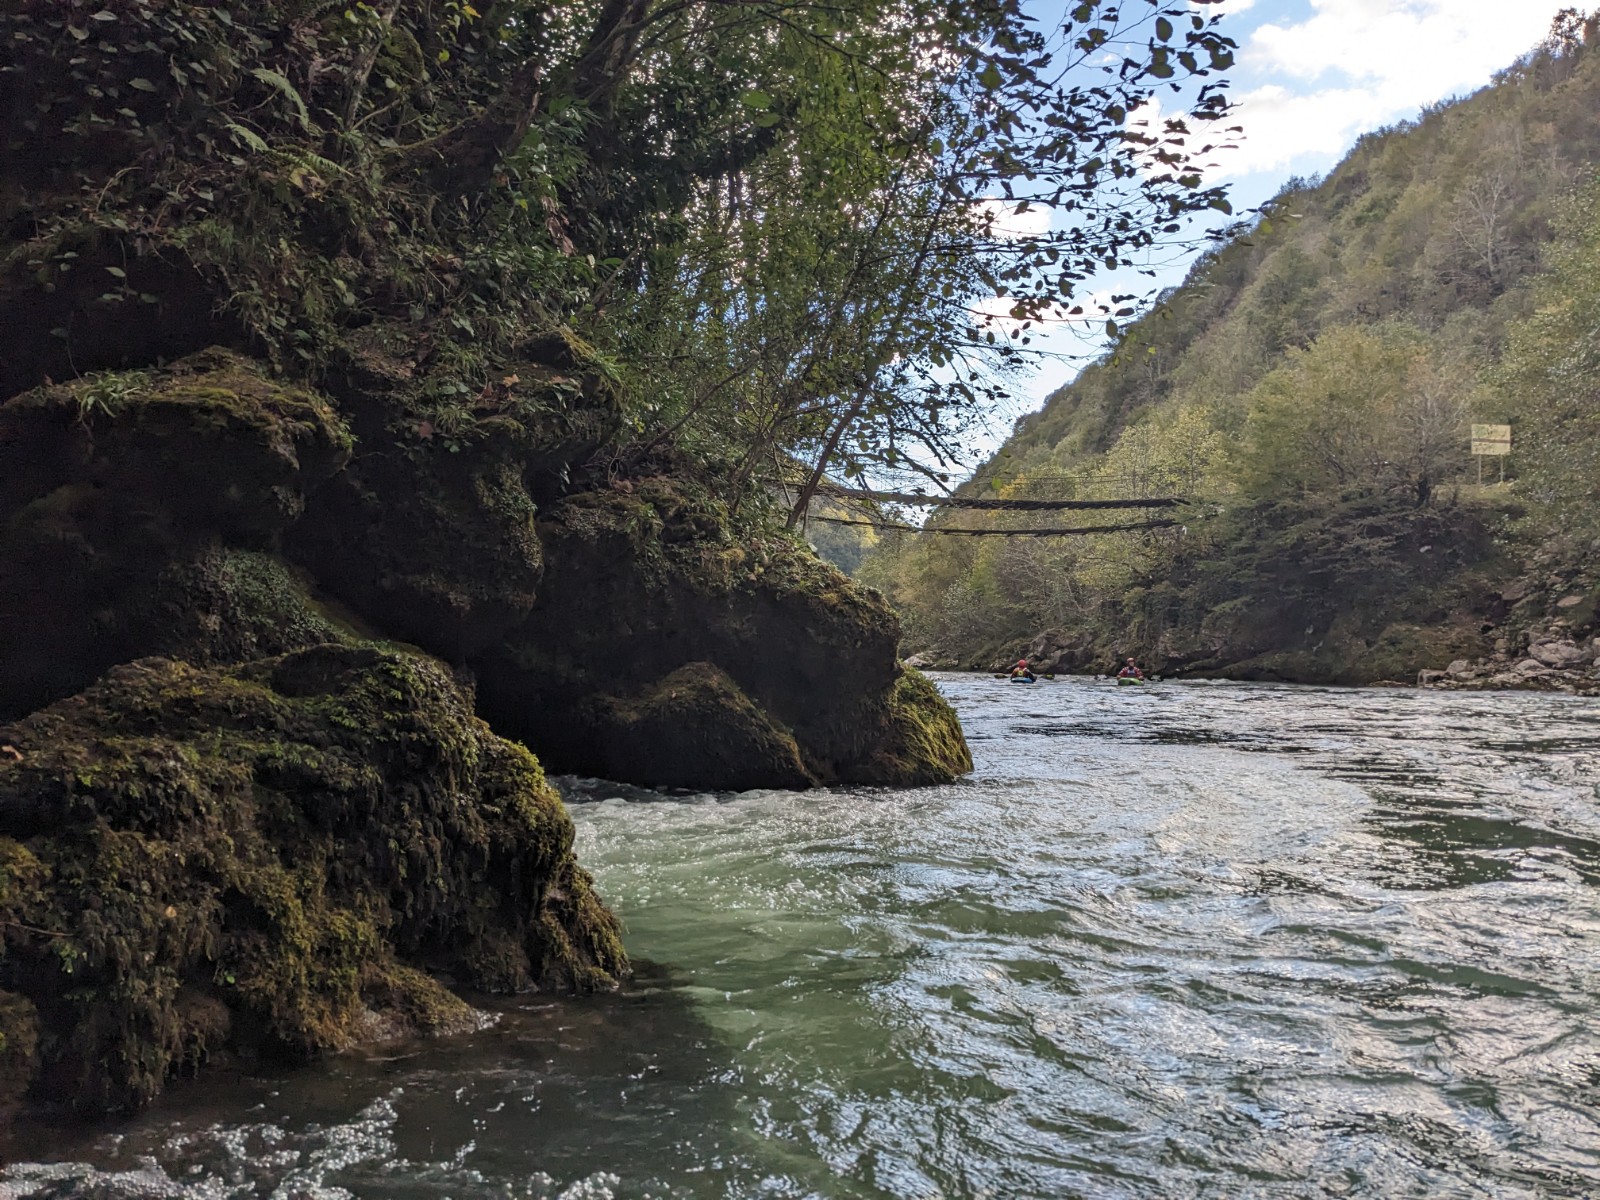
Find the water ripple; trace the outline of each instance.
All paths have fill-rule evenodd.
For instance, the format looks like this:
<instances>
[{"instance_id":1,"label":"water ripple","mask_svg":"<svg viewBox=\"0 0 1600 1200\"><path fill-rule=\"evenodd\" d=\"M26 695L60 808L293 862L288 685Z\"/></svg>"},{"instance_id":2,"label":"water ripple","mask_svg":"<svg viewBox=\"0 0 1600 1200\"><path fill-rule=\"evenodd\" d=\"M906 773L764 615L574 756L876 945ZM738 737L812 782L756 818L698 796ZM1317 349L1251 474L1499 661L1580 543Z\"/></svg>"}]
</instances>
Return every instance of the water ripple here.
<instances>
[{"instance_id":1,"label":"water ripple","mask_svg":"<svg viewBox=\"0 0 1600 1200\"><path fill-rule=\"evenodd\" d=\"M940 680L963 714L979 769L945 789L667 796L593 781L570 781L582 855L621 914L645 970L629 992L597 1002L514 1005L492 1031L278 1079L242 1078L182 1090L127 1129L58 1146L57 1162L0 1171L0 1197L568 1197L1566 1197L1600 1193L1600 729L1600 705L1569 698L1192 683L1124 689L1070 680L1023 690L954 675Z\"/></svg>"}]
</instances>

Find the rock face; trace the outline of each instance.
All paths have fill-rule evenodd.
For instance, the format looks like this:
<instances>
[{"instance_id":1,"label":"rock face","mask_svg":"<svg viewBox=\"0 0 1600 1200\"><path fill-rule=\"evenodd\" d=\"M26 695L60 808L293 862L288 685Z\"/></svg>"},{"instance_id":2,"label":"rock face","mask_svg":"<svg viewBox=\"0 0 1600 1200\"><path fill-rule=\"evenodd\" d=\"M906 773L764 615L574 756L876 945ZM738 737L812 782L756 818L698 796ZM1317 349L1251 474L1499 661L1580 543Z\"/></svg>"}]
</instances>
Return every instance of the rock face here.
<instances>
[{"instance_id":1,"label":"rock face","mask_svg":"<svg viewBox=\"0 0 1600 1200\"><path fill-rule=\"evenodd\" d=\"M428 414L423 368L391 353L356 354L324 393L279 383L256 361L211 349L161 369L103 375L36 389L0 404L0 722L0 851L0 1107L46 1098L88 1112L133 1108L216 1055L299 1060L383 1031L450 1029L470 1012L439 980L482 991L609 988L628 970L615 925L571 855L572 824L524 743L553 767L653 785L735 789L836 783L917 784L949 780L972 768L956 717L928 682L897 664L898 623L886 604L778 533L743 530L685 464L587 474L578 468L604 438L615 410L602 393L571 404L569 387L502 389L443 435ZM533 363L504 378L550 383Z\"/></svg>"},{"instance_id":2,"label":"rock face","mask_svg":"<svg viewBox=\"0 0 1600 1200\"><path fill-rule=\"evenodd\" d=\"M898 621L881 597L860 588L784 536L734 541L721 504L670 476L655 475L615 488L567 496L538 521L547 561L547 580L529 617L493 651L473 659L484 713L498 727L535 747L552 768L642 783L708 787L799 787L815 782L897 782L870 764L896 736ZM938 754L923 762L907 757L901 783L945 780L971 768L965 757ZM925 717L958 744L962 739L952 711L936 695L924 705Z\"/></svg>"},{"instance_id":3,"label":"rock face","mask_svg":"<svg viewBox=\"0 0 1600 1200\"><path fill-rule=\"evenodd\" d=\"M90 689L0 730L0 920L6 947L0 962L0 1096L14 1100L29 1089L88 1110L129 1108L152 1098L171 1074L193 1069L221 1052L299 1060L356 1040L374 1009L419 1030L461 1023L468 1010L424 970L484 991L610 987L626 968L615 925L573 859L571 822L531 754L493 735L472 713L471 696L438 664L415 654L326 644L225 671L148 658L115 668Z\"/></svg>"},{"instance_id":4,"label":"rock face","mask_svg":"<svg viewBox=\"0 0 1600 1200\"><path fill-rule=\"evenodd\" d=\"M1418 679L1421 686L1474 690L1508 688L1600 695L1600 558L1576 569L1552 570L1557 564L1536 558L1521 565L1521 576L1499 590L1489 611L1493 622L1484 628L1490 652L1451 661L1441 674L1426 670Z\"/></svg>"},{"instance_id":5,"label":"rock face","mask_svg":"<svg viewBox=\"0 0 1600 1200\"><path fill-rule=\"evenodd\" d=\"M278 534L303 514L307 493L340 470L351 454L352 436L329 404L311 392L270 382L249 360L219 350L195 356L167 372L121 372L28 392L0 406L0 717L15 716L79 690L110 666L144 654L178 652L207 659L283 649L300 621L269 612L275 567L226 553L270 547ZM192 621L204 591L223 608L234 597L235 620Z\"/></svg>"}]
</instances>

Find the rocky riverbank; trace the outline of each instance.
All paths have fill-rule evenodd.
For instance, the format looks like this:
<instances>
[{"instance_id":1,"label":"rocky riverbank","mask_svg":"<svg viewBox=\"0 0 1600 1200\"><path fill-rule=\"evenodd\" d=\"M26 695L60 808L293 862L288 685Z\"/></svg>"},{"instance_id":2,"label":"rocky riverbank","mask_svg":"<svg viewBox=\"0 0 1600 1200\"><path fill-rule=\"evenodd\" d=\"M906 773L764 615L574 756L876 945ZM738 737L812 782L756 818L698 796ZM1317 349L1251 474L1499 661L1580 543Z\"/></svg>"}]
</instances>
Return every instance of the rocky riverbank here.
<instances>
[{"instance_id":1,"label":"rocky riverbank","mask_svg":"<svg viewBox=\"0 0 1600 1200\"><path fill-rule=\"evenodd\" d=\"M1125 656L1133 654L1147 671L1164 676L1350 685L1405 684L1446 689L1554 691L1588 695L1600 694L1600 584L1587 569L1550 573L1548 563L1524 563L1525 576L1485 595L1467 611L1450 614L1433 625L1394 624L1363 636L1335 624L1313 647L1250 652L1254 647L1209 646L1207 654L1191 646L1165 642L1155 647L1118 644L1085 631L1053 630L1038 634L1021 646L961 656L931 650L912 654L907 663L923 669L999 671L1009 669L1019 657L1027 657L1037 672L1066 674L1095 674L1115 671Z\"/></svg>"},{"instance_id":2,"label":"rocky riverbank","mask_svg":"<svg viewBox=\"0 0 1600 1200\"><path fill-rule=\"evenodd\" d=\"M526 745L558 768L654 785L733 788L946 781L971 767L954 715L933 689L897 664L898 623L886 605L782 535L738 526L684 462L589 466L607 430L605 389L591 385L577 406L537 395L481 413L450 448L429 436L400 386L418 364L369 353L329 390L290 384L243 354L210 349L172 364L32 389L0 405L0 664L0 893L0 1106L45 1099L87 1112L133 1108L216 1057L301 1060L376 1034L458 1027L469 1010L447 987L493 992L611 987L628 972L615 925L571 855L571 824ZM520 363L524 379L555 367Z\"/></svg>"},{"instance_id":3,"label":"rocky riverbank","mask_svg":"<svg viewBox=\"0 0 1600 1200\"><path fill-rule=\"evenodd\" d=\"M1419 686L1453 690L1482 690L1509 689L1565 692L1586 695L1600 695L1600 636L1582 644L1559 631L1548 631L1545 636L1530 639L1523 653L1516 655L1503 654L1473 660L1461 659L1452 662L1443 670L1422 669L1417 676Z\"/></svg>"}]
</instances>

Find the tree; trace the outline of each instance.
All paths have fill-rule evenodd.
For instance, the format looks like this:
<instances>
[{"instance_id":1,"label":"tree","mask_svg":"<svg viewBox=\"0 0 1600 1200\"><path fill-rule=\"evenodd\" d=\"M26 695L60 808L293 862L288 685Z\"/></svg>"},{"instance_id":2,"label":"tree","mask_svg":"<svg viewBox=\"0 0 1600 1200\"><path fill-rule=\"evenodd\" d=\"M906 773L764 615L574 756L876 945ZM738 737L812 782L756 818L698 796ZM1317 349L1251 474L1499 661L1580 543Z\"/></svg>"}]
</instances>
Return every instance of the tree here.
<instances>
[{"instance_id":1,"label":"tree","mask_svg":"<svg viewBox=\"0 0 1600 1200\"><path fill-rule=\"evenodd\" d=\"M276 0L246 6L182 0L19 0L0 15L0 220L25 231L0 268L0 316L23 333L0 375L0 390L223 342L254 346L288 371L320 376L378 334L431 349L425 389L439 427L504 377L503 367L568 327L620 380L640 451L674 440L730 462L733 495L778 463L807 462L810 492L823 475L952 454L964 418L988 403L1031 323L1067 304L1094 270L1123 265L1194 212L1228 207L1192 164L1210 148L1193 131L1227 111L1217 73L1231 64L1232 45L1199 10L1175 0L1128 6L1085 0L1057 27L1038 25L1017 0L378 0L353 4ZM1164 88L1178 88L1191 110L1147 131L1128 117ZM984 327L973 309L1002 295L1015 336ZM1003 224L1036 208L1056 218L1020 237Z\"/></svg>"},{"instance_id":2,"label":"tree","mask_svg":"<svg viewBox=\"0 0 1600 1200\"><path fill-rule=\"evenodd\" d=\"M1571 198L1559 222L1558 237L1547 252L1548 271L1533 283L1534 310L1512 326L1503 360L1490 375L1491 415L1512 420L1519 489L1532 506L1531 521L1538 537L1588 549L1600 532L1600 500L1600 187L1591 185Z\"/></svg>"},{"instance_id":3,"label":"tree","mask_svg":"<svg viewBox=\"0 0 1600 1200\"><path fill-rule=\"evenodd\" d=\"M965 420L997 398L1006 367L1036 320L1059 309L1094 270L1123 263L1196 209L1227 207L1219 191L1200 186L1187 120L1176 117L1152 134L1127 119L1165 81L1204 76L1229 64L1232 44L1193 12L1150 7L1124 16L1105 4L1084 4L1060 29L1039 31L1014 3L956 6L909 0L905 3L832 6L822 15L794 5L778 28L763 27L764 69L738 97L734 123L754 116L773 133L765 153L699 185L674 234L646 256L629 324L630 358L651 371L658 403L644 423L730 452L736 487L760 468L780 472L798 457L808 463L790 514L797 519L827 472L853 476L875 467L907 467L930 455L936 471L954 455ZM997 295L1006 297L1013 337L986 326L977 309ZM1216 84L1204 83L1189 121L1214 119L1226 110ZM1004 223L1037 210L1074 215L1018 237ZM1110 55L1104 76L1087 61Z\"/></svg>"},{"instance_id":4,"label":"tree","mask_svg":"<svg viewBox=\"0 0 1600 1200\"><path fill-rule=\"evenodd\" d=\"M1247 489L1257 497L1403 487L1415 490L1419 503L1427 500L1436 481L1458 469L1464 457L1467 384L1465 377L1442 370L1431 361L1427 340L1413 329L1395 325L1375 327L1341 326L1327 331L1304 351L1290 351L1287 362L1267 375L1251 394L1242 462Z\"/></svg>"}]
</instances>

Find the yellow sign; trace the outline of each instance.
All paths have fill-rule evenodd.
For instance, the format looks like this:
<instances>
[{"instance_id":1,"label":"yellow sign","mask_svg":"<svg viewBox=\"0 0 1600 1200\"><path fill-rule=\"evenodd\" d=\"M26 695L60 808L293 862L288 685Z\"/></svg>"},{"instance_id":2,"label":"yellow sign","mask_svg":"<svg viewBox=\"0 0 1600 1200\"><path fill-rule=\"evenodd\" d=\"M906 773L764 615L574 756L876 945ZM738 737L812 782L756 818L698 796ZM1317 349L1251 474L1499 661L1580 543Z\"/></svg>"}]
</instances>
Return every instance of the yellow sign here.
<instances>
[{"instance_id":1,"label":"yellow sign","mask_svg":"<svg viewBox=\"0 0 1600 1200\"><path fill-rule=\"evenodd\" d=\"M1511 425L1473 424L1471 428L1471 451L1472 455L1501 456L1508 455L1511 451Z\"/></svg>"}]
</instances>

